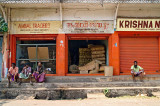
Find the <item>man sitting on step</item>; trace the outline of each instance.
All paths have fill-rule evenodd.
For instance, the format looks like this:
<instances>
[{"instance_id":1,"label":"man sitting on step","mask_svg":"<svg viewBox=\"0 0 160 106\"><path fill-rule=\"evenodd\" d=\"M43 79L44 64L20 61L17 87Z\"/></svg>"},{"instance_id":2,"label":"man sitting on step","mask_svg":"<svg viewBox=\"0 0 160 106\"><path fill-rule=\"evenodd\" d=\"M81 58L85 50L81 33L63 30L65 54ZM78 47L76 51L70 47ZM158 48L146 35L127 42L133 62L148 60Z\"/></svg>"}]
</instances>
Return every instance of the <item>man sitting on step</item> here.
<instances>
[{"instance_id":1,"label":"man sitting on step","mask_svg":"<svg viewBox=\"0 0 160 106\"><path fill-rule=\"evenodd\" d=\"M137 61L134 61L134 65L131 66L131 72L133 79L134 82L136 82L135 77L140 76L140 81L143 82L143 78L145 74L144 71L144 69L138 65L137 66Z\"/></svg>"},{"instance_id":2,"label":"man sitting on step","mask_svg":"<svg viewBox=\"0 0 160 106\"><path fill-rule=\"evenodd\" d=\"M10 86L10 81L15 81L16 83L19 77L18 72L18 66L17 68L15 63L12 63L12 67L10 67L10 68L7 75L9 84L8 86Z\"/></svg>"},{"instance_id":3,"label":"man sitting on step","mask_svg":"<svg viewBox=\"0 0 160 106\"><path fill-rule=\"evenodd\" d=\"M23 68L19 76L20 80L19 85L21 85L22 81L22 79L28 79L29 77L31 86L32 84L32 79L31 68L27 62L26 64Z\"/></svg>"}]
</instances>

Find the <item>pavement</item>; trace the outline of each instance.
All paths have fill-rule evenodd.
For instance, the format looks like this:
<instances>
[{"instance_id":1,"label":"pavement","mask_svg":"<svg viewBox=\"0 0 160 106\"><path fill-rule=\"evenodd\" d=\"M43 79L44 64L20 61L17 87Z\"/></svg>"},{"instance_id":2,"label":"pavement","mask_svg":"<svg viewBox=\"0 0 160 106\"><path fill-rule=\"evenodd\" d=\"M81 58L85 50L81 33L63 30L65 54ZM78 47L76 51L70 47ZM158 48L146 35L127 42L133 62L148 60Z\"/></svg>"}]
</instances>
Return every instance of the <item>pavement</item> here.
<instances>
[{"instance_id":1,"label":"pavement","mask_svg":"<svg viewBox=\"0 0 160 106\"><path fill-rule=\"evenodd\" d=\"M69 100L34 100L36 99L30 100L0 100L0 106L160 106L160 98L152 97L138 97L134 96L136 97L127 97L111 98L105 98L101 97L99 98L93 97L86 99Z\"/></svg>"}]
</instances>

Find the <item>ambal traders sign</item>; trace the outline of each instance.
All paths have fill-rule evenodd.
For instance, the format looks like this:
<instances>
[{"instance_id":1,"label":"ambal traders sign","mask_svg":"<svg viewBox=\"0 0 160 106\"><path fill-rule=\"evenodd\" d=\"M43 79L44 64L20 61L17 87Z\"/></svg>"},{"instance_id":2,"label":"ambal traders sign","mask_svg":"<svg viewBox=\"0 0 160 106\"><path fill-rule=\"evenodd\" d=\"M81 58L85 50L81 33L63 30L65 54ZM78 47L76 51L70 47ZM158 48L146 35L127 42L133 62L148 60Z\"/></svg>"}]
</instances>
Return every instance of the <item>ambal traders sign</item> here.
<instances>
[{"instance_id":1,"label":"ambal traders sign","mask_svg":"<svg viewBox=\"0 0 160 106\"><path fill-rule=\"evenodd\" d=\"M114 33L113 22L114 21L64 21L63 24L63 31L66 33Z\"/></svg>"},{"instance_id":2,"label":"ambal traders sign","mask_svg":"<svg viewBox=\"0 0 160 106\"><path fill-rule=\"evenodd\" d=\"M160 19L127 19L119 18L117 21L117 31L160 31Z\"/></svg>"},{"instance_id":3,"label":"ambal traders sign","mask_svg":"<svg viewBox=\"0 0 160 106\"><path fill-rule=\"evenodd\" d=\"M27 21L23 22L12 22L11 25L11 34L55 34L59 33L59 28L61 28L61 22L59 21Z\"/></svg>"}]
</instances>

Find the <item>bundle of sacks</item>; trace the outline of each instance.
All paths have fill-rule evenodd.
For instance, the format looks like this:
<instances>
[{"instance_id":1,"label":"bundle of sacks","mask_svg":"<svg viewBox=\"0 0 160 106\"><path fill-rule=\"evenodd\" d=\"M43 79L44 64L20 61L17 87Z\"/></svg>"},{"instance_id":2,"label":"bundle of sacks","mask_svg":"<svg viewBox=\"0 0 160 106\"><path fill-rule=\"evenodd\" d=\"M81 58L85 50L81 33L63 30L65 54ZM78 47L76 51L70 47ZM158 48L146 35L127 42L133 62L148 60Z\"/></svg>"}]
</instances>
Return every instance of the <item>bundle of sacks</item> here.
<instances>
[{"instance_id":1,"label":"bundle of sacks","mask_svg":"<svg viewBox=\"0 0 160 106\"><path fill-rule=\"evenodd\" d=\"M103 66L107 65L106 64L105 50L105 47L102 45L95 45L91 47L90 46L91 52L92 61L93 60L97 60L101 61Z\"/></svg>"},{"instance_id":2,"label":"bundle of sacks","mask_svg":"<svg viewBox=\"0 0 160 106\"><path fill-rule=\"evenodd\" d=\"M91 56L91 50L88 48L79 48L79 66L84 66L85 65L91 61L92 61Z\"/></svg>"}]
</instances>

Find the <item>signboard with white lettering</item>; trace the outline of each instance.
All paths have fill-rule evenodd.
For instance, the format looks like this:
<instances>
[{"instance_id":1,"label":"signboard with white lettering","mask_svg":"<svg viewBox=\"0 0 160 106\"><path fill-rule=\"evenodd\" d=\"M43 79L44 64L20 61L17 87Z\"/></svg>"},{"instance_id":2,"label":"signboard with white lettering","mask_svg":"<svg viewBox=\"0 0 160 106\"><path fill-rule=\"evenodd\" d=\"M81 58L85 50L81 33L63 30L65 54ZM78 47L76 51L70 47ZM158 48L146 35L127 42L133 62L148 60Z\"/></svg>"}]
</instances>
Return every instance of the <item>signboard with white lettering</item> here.
<instances>
[{"instance_id":1,"label":"signboard with white lettering","mask_svg":"<svg viewBox=\"0 0 160 106\"><path fill-rule=\"evenodd\" d=\"M11 34L58 34L59 32L59 28L61 28L61 22L59 21L30 21L26 22L27 21L23 22L12 22L11 25Z\"/></svg>"},{"instance_id":2,"label":"signboard with white lettering","mask_svg":"<svg viewBox=\"0 0 160 106\"><path fill-rule=\"evenodd\" d=\"M160 19L132 19L120 18L118 19L117 20L117 30L115 31L160 31Z\"/></svg>"},{"instance_id":3,"label":"signboard with white lettering","mask_svg":"<svg viewBox=\"0 0 160 106\"><path fill-rule=\"evenodd\" d=\"M64 21L63 24L63 31L66 33L114 33L114 25L113 21Z\"/></svg>"}]
</instances>

